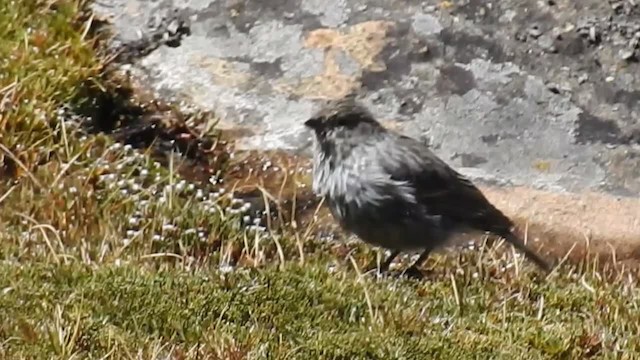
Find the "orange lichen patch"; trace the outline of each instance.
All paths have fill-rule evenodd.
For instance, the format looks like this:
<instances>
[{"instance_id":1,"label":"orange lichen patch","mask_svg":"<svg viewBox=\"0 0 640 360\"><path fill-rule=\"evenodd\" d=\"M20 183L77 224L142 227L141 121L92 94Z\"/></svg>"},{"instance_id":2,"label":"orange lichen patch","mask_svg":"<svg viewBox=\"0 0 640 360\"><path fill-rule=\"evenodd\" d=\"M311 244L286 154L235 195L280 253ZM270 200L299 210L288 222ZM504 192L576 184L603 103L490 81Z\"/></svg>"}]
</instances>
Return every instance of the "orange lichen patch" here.
<instances>
[{"instance_id":1,"label":"orange lichen patch","mask_svg":"<svg viewBox=\"0 0 640 360\"><path fill-rule=\"evenodd\" d=\"M533 167L537 170L541 172L547 172L549 171L551 167L551 163L548 161L539 160L539 161L534 162Z\"/></svg>"},{"instance_id":2,"label":"orange lichen patch","mask_svg":"<svg viewBox=\"0 0 640 360\"><path fill-rule=\"evenodd\" d=\"M324 73L320 75L302 79L296 83L283 83L275 85L275 89L279 91L312 99L335 99L340 98L350 93L360 85L356 77L342 74L336 61L334 55L326 55L324 61Z\"/></svg>"},{"instance_id":3,"label":"orange lichen patch","mask_svg":"<svg viewBox=\"0 0 640 360\"><path fill-rule=\"evenodd\" d=\"M307 37L304 45L309 48L334 49L339 49L345 52L359 64L362 69L375 72L386 71L386 64L378 59L378 56L387 44L389 40L387 34L394 25L394 22L384 21L368 21L352 26L346 33L342 33L334 29L320 29L310 32Z\"/></svg>"},{"instance_id":4,"label":"orange lichen patch","mask_svg":"<svg viewBox=\"0 0 640 360\"><path fill-rule=\"evenodd\" d=\"M449 1L441 1L438 6L442 9L446 10L449 9L453 8L455 6L453 2Z\"/></svg>"},{"instance_id":5,"label":"orange lichen patch","mask_svg":"<svg viewBox=\"0 0 640 360\"><path fill-rule=\"evenodd\" d=\"M204 69L212 75L214 83L230 87L240 88L250 82L251 78L250 74L245 73L238 71L233 63L222 59L203 56L197 56L189 61L196 66Z\"/></svg>"},{"instance_id":6,"label":"orange lichen patch","mask_svg":"<svg viewBox=\"0 0 640 360\"><path fill-rule=\"evenodd\" d=\"M353 26L345 33L335 29L318 29L310 32L305 39L304 46L308 48L325 49L324 70L322 74L308 78L302 79L293 83L285 82L274 86L279 91L315 99L336 99L344 96L360 86L359 77L362 71L380 72L386 70L386 64L378 58L380 54L389 41L387 34L395 23L386 21L368 21ZM357 75L345 75L340 68L336 59L340 50L351 58L359 65L360 71Z\"/></svg>"}]
</instances>

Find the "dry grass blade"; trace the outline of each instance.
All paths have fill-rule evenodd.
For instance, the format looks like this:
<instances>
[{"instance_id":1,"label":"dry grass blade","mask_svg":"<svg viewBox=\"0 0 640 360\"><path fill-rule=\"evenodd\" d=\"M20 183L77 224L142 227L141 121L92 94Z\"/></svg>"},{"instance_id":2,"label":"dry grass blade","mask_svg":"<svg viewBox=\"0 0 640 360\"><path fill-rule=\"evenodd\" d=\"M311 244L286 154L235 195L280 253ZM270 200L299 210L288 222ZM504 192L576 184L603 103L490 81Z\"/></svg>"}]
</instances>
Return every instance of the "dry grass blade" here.
<instances>
[{"instance_id":1,"label":"dry grass blade","mask_svg":"<svg viewBox=\"0 0 640 360\"><path fill-rule=\"evenodd\" d=\"M273 230L271 222L271 209L269 203L269 199L276 200L263 186L258 186L258 188L262 194L263 202L265 206L265 210L267 218L268 228L270 232ZM281 244L277 236L272 236L273 240L276 247L279 259L280 268L282 269L285 263L285 257L283 249Z\"/></svg>"},{"instance_id":2,"label":"dry grass blade","mask_svg":"<svg viewBox=\"0 0 640 360\"><path fill-rule=\"evenodd\" d=\"M459 291L455 277L453 273L449 275L452 287L455 301L459 311L459 315L463 315L464 311L463 300Z\"/></svg>"},{"instance_id":3,"label":"dry grass blade","mask_svg":"<svg viewBox=\"0 0 640 360\"><path fill-rule=\"evenodd\" d=\"M364 294L367 307L371 322L375 323L376 319L376 314L372 302L369 292L363 279L363 275L356 261L353 256L349 255L349 259L357 273L357 282L361 284Z\"/></svg>"},{"instance_id":4,"label":"dry grass blade","mask_svg":"<svg viewBox=\"0 0 640 360\"><path fill-rule=\"evenodd\" d=\"M536 315L537 320L541 321L543 317L544 313L544 296L541 296L540 299L538 308L538 312L537 317Z\"/></svg>"},{"instance_id":5,"label":"dry grass blade","mask_svg":"<svg viewBox=\"0 0 640 360\"><path fill-rule=\"evenodd\" d=\"M29 233L33 230L39 230L43 237L48 248L56 263L60 263L60 258L64 258L66 263L67 257L60 254L56 250L45 229L49 231L54 234L58 242L60 249L64 250L64 245L61 239L57 230L53 226L46 224L41 224L37 221L31 217L25 214L16 214L19 216L27 220L33 224L35 224L29 228Z\"/></svg>"},{"instance_id":6,"label":"dry grass blade","mask_svg":"<svg viewBox=\"0 0 640 360\"><path fill-rule=\"evenodd\" d=\"M88 149L89 145L85 145L81 150L80 152L79 152L65 164L56 177L55 177L50 186L51 188L55 188L66 173L83 154Z\"/></svg>"},{"instance_id":7,"label":"dry grass blade","mask_svg":"<svg viewBox=\"0 0 640 360\"><path fill-rule=\"evenodd\" d=\"M1 196L0 197L0 206L4 200L15 190L17 186L15 185L13 186L12 186Z\"/></svg>"}]
</instances>

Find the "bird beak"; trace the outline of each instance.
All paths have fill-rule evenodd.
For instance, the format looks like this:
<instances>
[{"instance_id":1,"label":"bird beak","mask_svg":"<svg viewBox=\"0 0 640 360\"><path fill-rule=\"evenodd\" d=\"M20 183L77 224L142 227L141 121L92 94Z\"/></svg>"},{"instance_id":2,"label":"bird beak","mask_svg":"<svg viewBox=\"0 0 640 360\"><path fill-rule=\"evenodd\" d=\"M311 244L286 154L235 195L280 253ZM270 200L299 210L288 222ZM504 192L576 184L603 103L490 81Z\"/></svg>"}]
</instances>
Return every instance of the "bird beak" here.
<instances>
[{"instance_id":1,"label":"bird beak","mask_svg":"<svg viewBox=\"0 0 640 360\"><path fill-rule=\"evenodd\" d=\"M304 123L305 126L312 129L318 129L321 123L321 120L317 118L311 118Z\"/></svg>"}]
</instances>

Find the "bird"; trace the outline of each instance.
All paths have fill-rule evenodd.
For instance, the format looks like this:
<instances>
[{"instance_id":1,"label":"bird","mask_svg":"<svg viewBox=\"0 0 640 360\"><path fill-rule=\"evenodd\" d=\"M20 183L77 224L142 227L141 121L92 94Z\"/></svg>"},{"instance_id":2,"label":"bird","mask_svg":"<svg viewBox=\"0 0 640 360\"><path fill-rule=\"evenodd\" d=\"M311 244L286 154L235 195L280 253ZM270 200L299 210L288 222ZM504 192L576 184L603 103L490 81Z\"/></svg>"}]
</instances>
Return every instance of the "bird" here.
<instances>
[{"instance_id":1,"label":"bird","mask_svg":"<svg viewBox=\"0 0 640 360\"><path fill-rule=\"evenodd\" d=\"M552 270L550 264L532 250L516 235L514 222L491 203L478 187L436 155L427 144L384 127L365 106L357 101L355 95L351 94L341 98L329 101L304 122L304 126L312 131L313 154L312 165L312 191L319 197L324 198L333 217L342 229L369 244L389 250L390 254L379 267L380 274L386 272L395 258L402 252L420 252L419 258L404 272L416 273L432 251L447 242L453 235L473 231L497 235L512 245L547 274Z\"/></svg>"}]
</instances>

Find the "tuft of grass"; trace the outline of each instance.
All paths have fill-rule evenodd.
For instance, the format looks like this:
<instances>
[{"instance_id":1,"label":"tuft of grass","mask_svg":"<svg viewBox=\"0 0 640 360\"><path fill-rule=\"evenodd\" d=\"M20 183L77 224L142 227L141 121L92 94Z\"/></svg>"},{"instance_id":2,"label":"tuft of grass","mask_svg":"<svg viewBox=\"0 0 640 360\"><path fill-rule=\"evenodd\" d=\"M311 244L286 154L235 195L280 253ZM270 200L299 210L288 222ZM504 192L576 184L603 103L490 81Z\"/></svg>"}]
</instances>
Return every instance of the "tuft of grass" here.
<instances>
[{"instance_id":1,"label":"tuft of grass","mask_svg":"<svg viewBox=\"0 0 640 360\"><path fill-rule=\"evenodd\" d=\"M0 252L4 258L21 252L13 244L25 244L27 233L39 233L45 241L53 258L68 237L63 234L67 227L84 227L89 216L79 216L73 213L85 211L89 214L92 209L90 194L67 203L61 194L65 189L86 190L78 172L86 172L87 165L93 162L99 149L109 140L97 137L86 142L78 140L78 129L68 122L61 106L77 95L79 82L98 76L101 66L85 33L89 23L82 20L82 3L69 1L5 1L0 3L0 104L0 174L3 181L0 187L0 206L7 210L0 213L0 223L3 229L1 239L3 246ZM90 224L85 231L94 232Z\"/></svg>"},{"instance_id":2,"label":"tuft of grass","mask_svg":"<svg viewBox=\"0 0 640 360\"><path fill-rule=\"evenodd\" d=\"M136 358L155 359L443 359L580 358L631 359L640 357L640 293L636 282L621 273L606 273L588 260L581 266L563 266L547 279L542 279L532 267L509 255L471 250L434 256L428 263L429 275L421 282L395 276L379 278L353 270L371 261L375 252L366 246L333 244L316 238L308 229L291 227L278 234L253 221L244 203L222 184L192 184L176 174L181 158L171 156L167 166L157 163L149 153L116 143L109 136L85 134L79 118L63 108L95 103L84 84L101 82L103 63L90 36L91 20L82 1L23 1L0 1L0 223L0 357L10 359Z\"/></svg>"},{"instance_id":3,"label":"tuft of grass","mask_svg":"<svg viewBox=\"0 0 640 360\"><path fill-rule=\"evenodd\" d=\"M82 147L81 143L71 141L71 130L66 129L58 113L61 104L73 98L78 91L78 84L97 75L102 64L95 58L93 48L85 36L90 22L81 20L83 3L71 1L47 1L26 0L22 1L3 1L0 5L0 107L0 137L3 147L0 153L0 162L6 175L28 175L53 156L62 161L72 159Z\"/></svg>"}]
</instances>

